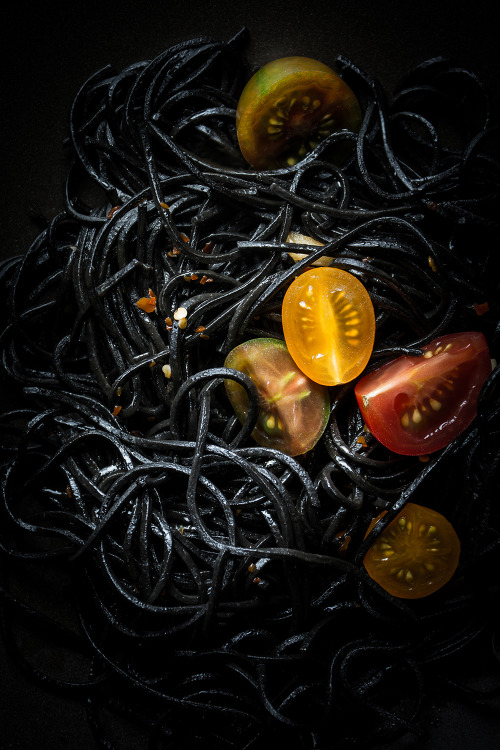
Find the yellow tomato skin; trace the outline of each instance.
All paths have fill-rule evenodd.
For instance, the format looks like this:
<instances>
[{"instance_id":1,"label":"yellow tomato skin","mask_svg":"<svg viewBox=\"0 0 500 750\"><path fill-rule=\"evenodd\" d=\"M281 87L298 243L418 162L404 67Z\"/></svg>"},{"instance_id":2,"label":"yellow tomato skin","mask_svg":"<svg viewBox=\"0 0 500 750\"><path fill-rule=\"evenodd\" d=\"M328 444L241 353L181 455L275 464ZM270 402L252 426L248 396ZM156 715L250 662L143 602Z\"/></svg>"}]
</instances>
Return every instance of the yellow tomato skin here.
<instances>
[{"instance_id":1,"label":"yellow tomato skin","mask_svg":"<svg viewBox=\"0 0 500 750\"><path fill-rule=\"evenodd\" d=\"M364 557L363 563L370 577L390 594L398 598L411 599L419 599L436 592L451 579L458 565L460 553L460 541L452 525L443 515L432 509L413 503L408 503L405 507L381 533L376 539ZM371 522L366 535L371 531L377 521L385 515L385 511Z\"/></svg>"},{"instance_id":2,"label":"yellow tomato skin","mask_svg":"<svg viewBox=\"0 0 500 750\"><path fill-rule=\"evenodd\" d=\"M241 151L246 160L256 169L270 169L294 164L305 156L318 142L332 133L343 129L358 132L361 122L361 110L356 96L343 80L329 67L314 59L297 56L277 59L266 64L254 74L244 88L238 103L236 114L237 135ZM345 143L336 148L335 160L341 162L348 150Z\"/></svg>"},{"instance_id":3,"label":"yellow tomato skin","mask_svg":"<svg viewBox=\"0 0 500 750\"><path fill-rule=\"evenodd\" d=\"M282 308L282 320L285 339L289 351L296 364L309 378L322 385L331 386L347 383L355 378L363 371L372 353L375 334L375 314L369 294L361 282L348 272L333 267L322 267L308 270L295 279L285 293Z\"/></svg>"}]
</instances>

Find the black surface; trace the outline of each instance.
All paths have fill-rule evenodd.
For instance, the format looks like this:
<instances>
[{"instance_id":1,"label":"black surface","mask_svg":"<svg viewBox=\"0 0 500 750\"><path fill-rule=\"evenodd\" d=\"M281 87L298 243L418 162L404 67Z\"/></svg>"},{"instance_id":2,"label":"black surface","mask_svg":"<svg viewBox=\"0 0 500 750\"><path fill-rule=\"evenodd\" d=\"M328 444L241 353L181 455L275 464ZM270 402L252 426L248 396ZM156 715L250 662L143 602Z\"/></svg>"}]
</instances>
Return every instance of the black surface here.
<instances>
[{"instance_id":1,"label":"black surface","mask_svg":"<svg viewBox=\"0 0 500 750\"><path fill-rule=\"evenodd\" d=\"M108 63L117 70L134 61L151 59L173 43L204 34L225 40L246 25L251 35L248 53L251 63L260 64L277 57L301 53L331 63L338 54L344 54L365 70L372 72L388 90L408 68L432 56L447 55L475 71L489 85L498 111L498 26L493 22L495 4L484 0L462 4L440 0L416 2L331 0L231 2L227 0L212 2L139 2L62 4L57 2L21 5L10 9L2 21L2 64L1 173L2 238L0 256L23 253L37 234L42 223L62 208L65 165L62 145L67 132L68 113L76 91L91 74ZM27 679L5 653L5 646L0 644L0 670L3 694L0 699L0 743L3 748L96 748L86 721L85 708L76 697L54 694ZM442 705L437 694L424 709L422 725L429 735L420 740L410 738L391 747L404 750L454 748L492 750L500 746L500 701L483 710L448 701ZM125 724L116 727L121 749L143 747Z\"/></svg>"}]
</instances>

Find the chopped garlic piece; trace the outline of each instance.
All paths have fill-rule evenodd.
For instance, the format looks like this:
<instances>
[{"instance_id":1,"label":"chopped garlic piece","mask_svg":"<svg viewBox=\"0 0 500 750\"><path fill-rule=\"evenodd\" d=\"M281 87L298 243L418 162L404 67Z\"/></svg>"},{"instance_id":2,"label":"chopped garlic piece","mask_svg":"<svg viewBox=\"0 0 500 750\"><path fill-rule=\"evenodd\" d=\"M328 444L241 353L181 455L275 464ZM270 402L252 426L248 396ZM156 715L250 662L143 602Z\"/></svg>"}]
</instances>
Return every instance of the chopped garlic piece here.
<instances>
[{"instance_id":1,"label":"chopped garlic piece","mask_svg":"<svg viewBox=\"0 0 500 750\"><path fill-rule=\"evenodd\" d=\"M294 244L303 244L315 246L323 246L324 243L322 243L312 237L296 232L290 232L287 237L286 242ZM329 266L332 262L333 258L326 256L322 256L316 260L310 265L317 266ZM307 257L307 254L289 252L288 254L294 262L301 260Z\"/></svg>"},{"instance_id":2,"label":"chopped garlic piece","mask_svg":"<svg viewBox=\"0 0 500 750\"><path fill-rule=\"evenodd\" d=\"M175 320L179 321L182 319L187 317L187 309L183 307L179 307L174 313L173 316Z\"/></svg>"}]
</instances>

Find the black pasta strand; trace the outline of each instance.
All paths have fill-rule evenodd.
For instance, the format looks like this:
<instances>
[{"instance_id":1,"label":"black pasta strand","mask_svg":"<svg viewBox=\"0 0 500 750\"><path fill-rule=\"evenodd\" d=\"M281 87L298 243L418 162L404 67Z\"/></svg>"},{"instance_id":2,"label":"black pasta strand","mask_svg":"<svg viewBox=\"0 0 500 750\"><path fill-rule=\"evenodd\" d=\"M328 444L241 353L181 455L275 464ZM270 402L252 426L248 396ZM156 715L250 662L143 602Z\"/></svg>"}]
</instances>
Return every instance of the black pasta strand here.
<instances>
[{"instance_id":1,"label":"black pasta strand","mask_svg":"<svg viewBox=\"0 0 500 750\"><path fill-rule=\"evenodd\" d=\"M258 172L245 164L238 147L235 118L238 97L251 72L242 51L248 35L244 29L226 43L200 37L175 45L153 60L139 62L117 72L106 66L81 85L71 110L67 146L72 162L65 184L65 206L25 253L0 265L1 344L0 379L10 402L0 415L0 549L15 584L1 587L5 637L13 645L16 618L24 617L38 638L46 635L51 623L16 592L17 566L49 566L70 582L77 634L57 628L67 647L87 657L75 680L46 674L16 646L16 660L40 682L86 696L89 723L99 747L115 747L105 719L107 709L138 721L152 749L257 750L265 740L297 750L330 747L334 726L336 748L361 748L421 733L420 714L438 684L470 700L484 701L497 694L500 678L495 618L500 547L500 405L498 365L483 387L474 423L448 447L430 457L397 456L366 432L354 395L355 381L331 390L331 414L325 434L311 452L294 458L256 444L251 437L259 412L259 394L249 376L224 366L230 349L254 336L284 339L280 303L293 278L326 255L332 266L353 273L369 291L378 323L375 344L366 373L401 355L419 355L423 346L444 333L475 330L485 333L493 360L500 359L499 288L495 273L500 169L491 146L497 133L484 86L475 74L442 57L426 61L405 75L391 97L374 78L341 56L335 65L359 98L364 114L360 132L333 134L292 167ZM362 561L371 542L407 503L430 504L451 520L462 542L458 575L430 601L408 602L392 597L368 577ZM495 685L486 692L474 690L461 658L475 647L475 657L494 672ZM250 405L244 425L237 420L224 390L227 379L241 384ZM331 145L351 141L352 152L340 166L328 160ZM322 246L290 243L290 231L315 238ZM388 512L365 539L369 524L383 509Z\"/></svg>"}]
</instances>

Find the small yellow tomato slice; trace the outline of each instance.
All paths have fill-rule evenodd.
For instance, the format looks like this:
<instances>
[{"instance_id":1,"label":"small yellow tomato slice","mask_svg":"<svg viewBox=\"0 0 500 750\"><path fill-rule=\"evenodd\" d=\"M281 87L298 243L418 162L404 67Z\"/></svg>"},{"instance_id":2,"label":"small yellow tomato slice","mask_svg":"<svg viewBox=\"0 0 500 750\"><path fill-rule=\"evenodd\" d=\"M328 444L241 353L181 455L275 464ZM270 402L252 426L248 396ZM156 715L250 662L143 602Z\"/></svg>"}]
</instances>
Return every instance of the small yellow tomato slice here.
<instances>
[{"instance_id":1,"label":"small yellow tomato slice","mask_svg":"<svg viewBox=\"0 0 500 750\"><path fill-rule=\"evenodd\" d=\"M435 592L451 579L458 565L460 553L460 542L454 528L443 515L432 509L409 502L404 508L376 539L364 557L363 563L370 577L389 593L398 598L413 599L422 598ZM385 515L385 511L371 522L366 535L371 531L377 521Z\"/></svg>"},{"instance_id":2,"label":"small yellow tomato slice","mask_svg":"<svg viewBox=\"0 0 500 750\"><path fill-rule=\"evenodd\" d=\"M328 390L307 378L297 367L291 358L284 342L270 337L250 340L234 348L226 357L225 367L235 369L248 375L256 385L259 396L260 413L251 437L261 446L276 449L291 456L301 455L312 449L325 430L330 415L330 402ZM235 381L227 379L225 383L226 391L238 419L244 424L248 414L249 402L245 389Z\"/></svg>"},{"instance_id":3,"label":"small yellow tomato slice","mask_svg":"<svg viewBox=\"0 0 500 750\"><path fill-rule=\"evenodd\" d=\"M256 169L271 169L283 166L291 166L298 162L322 140L340 130L358 131L361 123L361 110L356 96L343 80L332 70L321 62L305 57L286 57L268 63L258 70L245 86L238 103L236 117L238 141L244 158ZM339 163L350 150L349 144L342 143L334 150L333 159Z\"/></svg>"},{"instance_id":4,"label":"small yellow tomato slice","mask_svg":"<svg viewBox=\"0 0 500 750\"><path fill-rule=\"evenodd\" d=\"M296 364L309 378L323 385L331 386L349 382L361 373L369 360L373 348L375 332L375 314L369 294L361 282L348 272L333 267L322 267L306 271L293 281L285 293L282 308L282 320L285 339L289 351Z\"/></svg>"}]
</instances>

